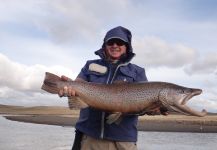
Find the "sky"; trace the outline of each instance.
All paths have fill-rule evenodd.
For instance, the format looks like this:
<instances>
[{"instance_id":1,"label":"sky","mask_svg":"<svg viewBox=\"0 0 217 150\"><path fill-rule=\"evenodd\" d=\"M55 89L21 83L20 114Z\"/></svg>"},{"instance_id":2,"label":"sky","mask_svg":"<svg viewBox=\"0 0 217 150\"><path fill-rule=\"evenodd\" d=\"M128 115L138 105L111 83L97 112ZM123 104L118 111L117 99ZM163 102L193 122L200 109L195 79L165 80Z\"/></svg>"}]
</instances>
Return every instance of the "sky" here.
<instances>
[{"instance_id":1,"label":"sky","mask_svg":"<svg viewBox=\"0 0 217 150\"><path fill-rule=\"evenodd\" d=\"M202 89L203 93L189 101L188 105L197 110L206 109L210 112L217 112L217 1L213 0L142 0L65 0L0 0L0 100L0 104L31 106L46 105L67 106L67 98L60 98L56 95L50 94L40 90L44 77L46 71L54 73L58 75L66 75L74 80L82 67L83 67L87 60L98 59L94 52L102 46L103 39L107 31L117 26L122 26L131 30L133 37L132 41L133 49L136 55L132 62L144 68L149 81L159 81L175 83L183 86Z\"/></svg>"}]
</instances>

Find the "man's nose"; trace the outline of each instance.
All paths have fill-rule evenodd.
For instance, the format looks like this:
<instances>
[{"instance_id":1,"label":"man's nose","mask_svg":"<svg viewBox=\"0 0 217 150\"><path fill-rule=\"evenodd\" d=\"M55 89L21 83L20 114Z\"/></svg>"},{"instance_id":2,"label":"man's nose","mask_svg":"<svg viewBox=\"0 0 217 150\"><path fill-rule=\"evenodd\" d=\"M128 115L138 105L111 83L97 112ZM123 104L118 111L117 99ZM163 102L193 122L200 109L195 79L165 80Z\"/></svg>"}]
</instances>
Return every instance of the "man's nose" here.
<instances>
[{"instance_id":1,"label":"man's nose","mask_svg":"<svg viewBox=\"0 0 217 150\"><path fill-rule=\"evenodd\" d=\"M118 47L117 43L115 41L112 45L112 47Z\"/></svg>"}]
</instances>

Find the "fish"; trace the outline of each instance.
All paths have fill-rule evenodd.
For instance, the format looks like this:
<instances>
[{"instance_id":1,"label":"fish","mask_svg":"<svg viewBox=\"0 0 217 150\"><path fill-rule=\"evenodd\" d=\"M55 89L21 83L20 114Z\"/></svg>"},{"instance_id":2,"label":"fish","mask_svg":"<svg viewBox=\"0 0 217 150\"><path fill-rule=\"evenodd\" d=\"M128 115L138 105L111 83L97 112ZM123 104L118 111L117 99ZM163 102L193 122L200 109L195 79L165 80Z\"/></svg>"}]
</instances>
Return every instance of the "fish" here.
<instances>
[{"instance_id":1,"label":"fish","mask_svg":"<svg viewBox=\"0 0 217 150\"><path fill-rule=\"evenodd\" d=\"M126 114L144 114L150 111L159 107L165 108L169 111L173 111L187 115L202 117L206 115L207 111L204 109L200 111L195 110L186 105L189 100L193 97L202 93L202 89L184 87L173 83L153 81L131 83L125 82L121 83L107 84L96 83L83 81L62 81L60 77L52 73L46 72L42 87L40 88L45 91L54 94L58 94L59 90L65 86L70 87L75 90L76 96L75 102L76 101L81 105L76 105L81 108L90 107L115 114L108 117L108 123L112 123L118 119L121 115Z\"/></svg>"}]
</instances>

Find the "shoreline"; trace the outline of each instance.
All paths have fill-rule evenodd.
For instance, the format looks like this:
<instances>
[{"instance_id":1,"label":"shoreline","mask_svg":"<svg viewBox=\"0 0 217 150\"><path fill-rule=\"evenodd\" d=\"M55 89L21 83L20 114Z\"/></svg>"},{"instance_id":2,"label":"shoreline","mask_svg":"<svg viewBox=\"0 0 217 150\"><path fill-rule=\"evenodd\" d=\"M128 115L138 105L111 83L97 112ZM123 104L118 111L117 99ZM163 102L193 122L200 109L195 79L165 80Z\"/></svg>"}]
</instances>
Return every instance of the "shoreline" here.
<instances>
[{"instance_id":1,"label":"shoreline","mask_svg":"<svg viewBox=\"0 0 217 150\"><path fill-rule=\"evenodd\" d=\"M205 133L217 133L217 125L216 121L215 123L197 122L171 120L165 119L164 121L156 119L146 119L150 117L151 116L140 117L139 120L137 127L139 131L150 131L155 132L153 131L160 132L186 132ZM76 123L78 117L74 116L54 115L7 115L2 116L7 119L12 121L16 121L28 123L44 124L49 125L65 126L69 127L73 127ZM165 116L160 116L162 117L164 117Z\"/></svg>"},{"instance_id":2,"label":"shoreline","mask_svg":"<svg viewBox=\"0 0 217 150\"><path fill-rule=\"evenodd\" d=\"M217 114L208 114L207 116L203 117L188 116L179 114L170 114L167 116L158 115L152 116L145 115L139 117L139 119L137 127L139 131L147 131L168 132L186 132L209 133L217 133ZM29 107L17 106L1 105L0 103L0 115L9 120L30 123L44 124L51 125L64 126L73 127L78 119L79 114L79 110L71 110L67 107L51 106L41 106Z\"/></svg>"}]
</instances>

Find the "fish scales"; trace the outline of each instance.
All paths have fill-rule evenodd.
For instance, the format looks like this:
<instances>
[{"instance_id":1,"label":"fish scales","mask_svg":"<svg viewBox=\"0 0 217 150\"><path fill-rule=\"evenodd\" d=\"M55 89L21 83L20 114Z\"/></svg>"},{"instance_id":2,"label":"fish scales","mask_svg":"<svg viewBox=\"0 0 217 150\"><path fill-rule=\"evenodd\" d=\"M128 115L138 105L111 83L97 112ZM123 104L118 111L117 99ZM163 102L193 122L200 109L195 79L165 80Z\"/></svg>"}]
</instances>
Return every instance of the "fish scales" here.
<instances>
[{"instance_id":1,"label":"fish scales","mask_svg":"<svg viewBox=\"0 0 217 150\"><path fill-rule=\"evenodd\" d=\"M189 88L177 85L172 83L162 82L154 82L132 83L120 83L107 85L105 84L92 83L88 82L68 81L61 81L60 77L50 73L46 73L45 79L42 88L46 91L51 93L56 94L65 86L70 86L76 91L76 95L85 103L90 106L94 108L112 112L132 113L139 112L149 111L157 107L165 107L169 110L175 111L190 115L200 116L204 116L206 113L205 109L201 112L196 111L186 106L185 103L193 96L201 94L202 90L198 89Z\"/></svg>"},{"instance_id":2,"label":"fish scales","mask_svg":"<svg viewBox=\"0 0 217 150\"><path fill-rule=\"evenodd\" d=\"M96 108L114 112L120 111L123 112L132 112L141 111L144 109L144 105L148 107L150 102L157 101L158 99L157 95L158 90L151 88L151 84L149 87L148 90L144 90L146 84L145 85L141 83L137 84L130 84L126 83L120 84L116 84L106 85L102 84L88 83L72 82L67 86L71 86L76 92L78 96L82 99L89 105Z\"/></svg>"},{"instance_id":3,"label":"fish scales","mask_svg":"<svg viewBox=\"0 0 217 150\"><path fill-rule=\"evenodd\" d=\"M145 84L145 85L141 83L136 84L122 83L107 85L94 83L80 82L73 81L69 82L63 82L59 81L57 87L58 85L59 89L65 85L70 86L74 89L79 97L85 101L88 105L99 109L103 109L109 111L118 112L116 111L127 112L134 112L139 110L139 111L144 109L144 105L147 105L149 102L154 100L153 95L153 91L148 91L151 89L151 85ZM146 87L146 85L149 85L147 86L149 90L144 90ZM155 93L156 93L157 89L154 89Z\"/></svg>"},{"instance_id":4,"label":"fish scales","mask_svg":"<svg viewBox=\"0 0 217 150\"><path fill-rule=\"evenodd\" d=\"M106 86L102 84L90 84L84 83L85 87L81 84L77 85L73 85L72 87L76 92L78 96L82 99L89 105L96 108L115 112L119 111L123 112L128 111L134 111L138 110L137 108L142 105L141 104L142 100L135 100L134 93L134 91L135 87L130 86L130 87L115 85L110 85ZM128 109L131 108L131 110ZM143 99L144 101L144 96ZM130 106L132 107L127 107Z\"/></svg>"}]
</instances>

